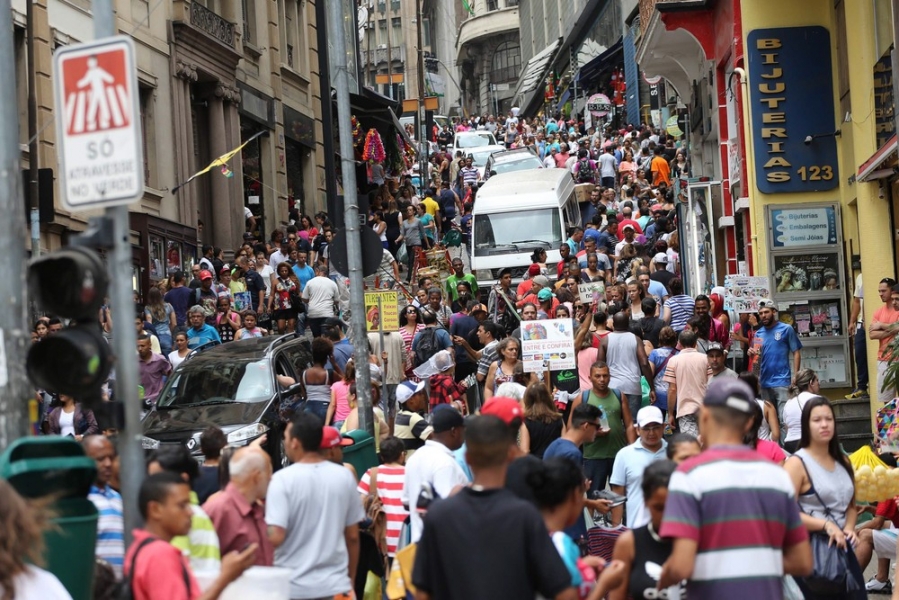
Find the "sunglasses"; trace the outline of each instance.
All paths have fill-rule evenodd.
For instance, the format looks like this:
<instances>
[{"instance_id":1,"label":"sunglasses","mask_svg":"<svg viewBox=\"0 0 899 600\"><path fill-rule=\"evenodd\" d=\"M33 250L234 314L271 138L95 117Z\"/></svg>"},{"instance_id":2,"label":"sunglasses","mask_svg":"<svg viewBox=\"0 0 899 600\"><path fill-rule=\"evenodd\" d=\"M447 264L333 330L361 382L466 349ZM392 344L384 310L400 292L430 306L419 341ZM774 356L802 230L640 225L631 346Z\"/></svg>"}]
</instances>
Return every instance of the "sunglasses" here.
<instances>
[{"instance_id":1,"label":"sunglasses","mask_svg":"<svg viewBox=\"0 0 899 600\"><path fill-rule=\"evenodd\" d=\"M417 311L413 310L407 310L406 313L407 314L417 315Z\"/></svg>"}]
</instances>

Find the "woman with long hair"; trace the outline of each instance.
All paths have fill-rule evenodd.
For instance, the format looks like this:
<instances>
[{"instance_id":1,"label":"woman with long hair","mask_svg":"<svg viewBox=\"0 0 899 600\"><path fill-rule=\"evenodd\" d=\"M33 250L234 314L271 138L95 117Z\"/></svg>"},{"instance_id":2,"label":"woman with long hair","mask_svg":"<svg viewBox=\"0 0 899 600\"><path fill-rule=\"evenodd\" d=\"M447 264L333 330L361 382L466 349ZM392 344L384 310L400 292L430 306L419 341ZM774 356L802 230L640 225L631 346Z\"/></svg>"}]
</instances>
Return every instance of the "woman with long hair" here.
<instances>
[{"instance_id":1,"label":"woman with long hair","mask_svg":"<svg viewBox=\"0 0 899 600\"><path fill-rule=\"evenodd\" d=\"M531 263L539 266L540 270L540 274L546 275L548 271L546 263L547 259L547 254L546 249L542 247L537 247L532 253L530 257Z\"/></svg>"},{"instance_id":2,"label":"woman with long hair","mask_svg":"<svg viewBox=\"0 0 899 600\"><path fill-rule=\"evenodd\" d=\"M401 233L402 215L399 210L395 199L391 198L388 202L386 211L384 213L384 221L386 224L385 233L388 245L386 246L395 259L399 246L397 240Z\"/></svg>"},{"instance_id":3,"label":"woman with long hair","mask_svg":"<svg viewBox=\"0 0 899 600\"><path fill-rule=\"evenodd\" d=\"M672 273L679 276L680 272L679 247L679 235L677 230L671 232L667 241L668 247L666 252L668 260L667 266L667 270Z\"/></svg>"},{"instance_id":4,"label":"woman with long hair","mask_svg":"<svg viewBox=\"0 0 899 600\"><path fill-rule=\"evenodd\" d=\"M597 254L593 253L590 253L586 255L587 261L587 267L582 272L582 276L586 276L590 282L605 281L605 275L604 271L599 269L599 260Z\"/></svg>"},{"instance_id":5,"label":"woman with long hair","mask_svg":"<svg viewBox=\"0 0 899 600\"><path fill-rule=\"evenodd\" d=\"M805 367L796 373L793 385L789 389L790 398L786 402L781 410L781 416L784 426L784 441L783 448L792 454L800 447L801 433L801 423L804 407L809 400L820 395L820 382L815 371Z\"/></svg>"},{"instance_id":6,"label":"woman with long hair","mask_svg":"<svg viewBox=\"0 0 899 600\"><path fill-rule=\"evenodd\" d=\"M831 595L822 595L812 592L802 578L794 578L807 600L815 600L819 598L866 598L862 573L853 550L858 542L855 530L857 519L853 468L848 458L841 450L835 417L831 403L825 398L818 396L808 399L802 410L799 449L786 461L784 465L794 485L803 523L810 534L823 534L829 538L829 544L844 551L849 569L847 576L853 576L861 585L859 592Z\"/></svg>"},{"instance_id":7,"label":"woman with long hair","mask_svg":"<svg viewBox=\"0 0 899 600\"><path fill-rule=\"evenodd\" d=\"M629 181L627 176L631 176L630 185L633 185L633 178L636 177L637 168L633 157L633 153L629 150L625 150L624 157L618 167L619 181L623 184Z\"/></svg>"},{"instance_id":8,"label":"woman with long hair","mask_svg":"<svg viewBox=\"0 0 899 600\"><path fill-rule=\"evenodd\" d=\"M48 416L48 432L53 435L70 436L76 441L81 441L84 436L98 434L100 430L93 412L85 408L71 396L63 394L58 394L58 404L51 411Z\"/></svg>"},{"instance_id":9,"label":"woman with long hair","mask_svg":"<svg viewBox=\"0 0 899 600\"><path fill-rule=\"evenodd\" d=\"M269 310L280 334L288 333L294 330L298 312L297 308L294 304L295 300L299 295L301 287L297 278L290 265L286 262L282 262L277 265L276 273L273 277L273 283L271 296L269 300Z\"/></svg>"},{"instance_id":10,"label":"woman with long hair","mask_svg":"<svg viewBox=\"0 0 899 600\"><path fill-rule=\"evenodd\" d=\"M501 360L490 365L485 381L484 398L485 402L494 396L498 387L505 382L515 381L515 367L520 364L521 348L521 342L516 338L512 337L508 337L500 341L497 347L497 353Z\"/></svg>"},{"instance_id":11,"label":"woman with long hair","mask_svg":"<svg viewBox=\"0 0 899 600\"><path fill-rule=\"evenodd\" d=\"M776 407L769 401L765 400L760 397L760 387L758 378L753 372L743 372L739 373L739 378L753 390L756 397L756 401L763 416L757 428L758 432L757 439L778 443L780 436L780 426L779 419Z\"/></svg>"},{"instance_id":12,"label":"woman with long hair","mask_svg":"<svg viewBox=\"0 0 899 600\"><path fill-rule=\"evenodd\" d=\"M394 241L398 244L402 242L405 246L407 254L407 270L406 279L407 283L411 282L418 253L424 247L430 247L422 222L417 216L417 212L414 206L410 205L405 208L406 214L406 218L401 224L401 229L400 236Z\"/></svg>"},{"instance_id":13,"label":"woman with long hair","mask_svg":"<svg viewBox=\"0 0 899 600\"><path fill-rule=\"evenodd\" d=\"M575 335L575 349L580 389L592 389L592 383L590 379L590 367L597 361L599 341L596 335L591 331L597 314L603 315L599 319L605 322L606 317L605 313L590 311L583 316Z\"/></svg>"},{"instance_id":14,"label":"woman with long hair","mask_svg":"<svg viewBox=\"0 0 899 600\"><path fill-rule=\"evenodd\" d=\"M162 292L156 287L151 287L148 292L147 297L147 303L145 307L145 319L151 323L154 331L159 341L161 353L165 356L172 350L173 342L172 333L177 326L175 310L170 303L164 302Z\"/></svg>"},{"instance_id":15,"label":"woman with long hair","mask_svg":"<svg viewBox=\"0 0 899 600\"><path fill-rule=\"evenodd\" d=\"M39 507L23 499L7 481L0 479L0 519L4 533L0 538L0 600L9 600L39 598L43 600L67 600L72 597L54 575L36 566L44 563L43 557L44 549L43 531L47 526L45 515Z\"/></svg>"},{"instance_id":16,"label":"woman with long hair","mask_svg":"<svg viewBox=\"0 0 899 600\"><path fill-rule=\"evenodd\" d=\"M334 376L326 370L325 366L333 353L333 343L325 337L315 337L311 343L312 365L303 371L301 378L306 400L303 410L318 415L324 422L327 417L331 399L331 385L335 381Z\"/></svg>"},{"instance_id":17,"label":"woman with long hair","mask_svg":"<svg viewBox=\"0 0 899 600\"><path fill-rule=\"evenodd\" d=\"M191 350L188 345L187 333L183 331L179 331L174 338L175 349L168 353L167 357L172 366L173 370L179 366L184 361Z\"/></svg>"},{"instance_id":18,"label":"woman with long hair","mask_svg":"<svg viewBox=\"0 0 899 600\"><path fill-rule=\"evenodd\" d=\"M636 273L636 269L642 264L637 255L636 249L633 244L626 244L622 247L619 258L615 262L615 268L614 266L616 280L620 283L626 282L632 275Z\"/></svg>"},{"instance_id":19,"label":"woman with long hair","mask_svg":"<svg viewBox=\"0 0 899 600\"><path fill-rule=\"evenodd\" d=\"M612 558L624 564L625 580L608 594L609 600L625 600L629 598L664 597L676 597L665 593L667 590L657 591L658 577L647 569L648 564L663 565L669 557L673 549L672 539L663 539L658 535L668 496L668 487L671 476L677 467L676 463L670 460L661 460L652 463L643 471L641 486L644 504L651 519L645 526L624 532L617 539L614 548ZM685 591L678 586L681 596Z\"/></svg>"},{"instance_id":20,"label":"woman with long hair","mask_svg":"<svg viewBox=\"0 0 899 600\"><path fill-rule=\"evenodd\" d=\"M319 231L315 226L312 219L309 215L305 214L301 216L300 221L298 225L298 231L306 231L310 242L317 236Z\"/></svg>"},{"instance_id":21,"label":"woman with long hair","mask_svg":"<svg viewBox=\"0 0 899 600\"><path fill-rule=\"evenodd\" d=\"M527 386L522 402L524 407L524 423L529 435L529 453L541 459L547 447L562 435L563 422L562 415L557 409L546 385L539 383L533 383Z\"/></svg>"},{"instance_id":22,"label":"woman with long hair","mask_svg":"<svg viewBox=\"0 0 899 600\"><path fill-rule=\"evenodd\" d=\"M638 281L633 279L627 282L627 303L631 321L642 319L647 316L655 316L653 315L645 315L642 309L642 301L646 296L646 291L642 284Z\"/></svg>"},{"instance_id":23,"label":"woman with long hair","mask_svg":"<svg viewBox=\"0 0 899 600\"><path fill-rule=\"evenodd\" d=\"M418 307L410 304L405 307L400 314L399 320L400 324L399 333L404 343L405 357L404 365L405 377L408 379L414 379L413 367L414 361L414 354L412 348L412 343L415 337L424 327L421 318L421 313Z\"/></svg>"},{"instance_id":24,"label":"woman with long hair","mask_svg":"<svg viewBox=\"0 0 899 600\"><path fill-rule=\"evenodd\" d=\"M381 210L375 210L372 214L370 225L371 227L378 236L381 242L383 248L388 249L388 241L386 233L387 225L384 214Z\"/></svg>"},{"instance_id":25,"label":"woman with long hair","mask_svg":"<svg viewBox=\"0 0 899 600\"><path fill-rule=\"evenodd\" d=\"M356 375L356 369L353 359L350 359L345 366L343 378L331 385L330 394L330 401L325 420L326 425L332 424L339 429L348 415L351 409L349 402L349 389L351 384L355 383Z\"/></svg>"}]
</instances>

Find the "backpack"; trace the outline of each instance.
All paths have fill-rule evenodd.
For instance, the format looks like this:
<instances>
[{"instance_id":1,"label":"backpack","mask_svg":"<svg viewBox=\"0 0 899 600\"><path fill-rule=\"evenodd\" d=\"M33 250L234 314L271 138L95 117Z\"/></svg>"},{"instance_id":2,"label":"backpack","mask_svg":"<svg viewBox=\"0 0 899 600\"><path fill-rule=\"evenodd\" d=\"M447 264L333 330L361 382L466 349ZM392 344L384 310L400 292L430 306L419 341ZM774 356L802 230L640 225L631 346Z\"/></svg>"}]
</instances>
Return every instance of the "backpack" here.
<instances>
[{"instance_id":1,"label":"backpack","mask_svg":"<svg viewBox=\"0 0 899 600\"><path fill-rule=\"evenodd\" d=\"M595 183L595 170L591 164L589 159L583 159L578 162L577 183Z\"/></svg>"},{"instance_id":2,"label":"backpack","mask_svg":"<svg viewBox=\"0 0 899 600\"><path fill-rule=\"evenodd\" d=\"M426 327L420 332L420 336L414 351L414 367L418 367L427 361L441 349L438 347L437 330L435 327Z\"/></svg>"}]
</instances>

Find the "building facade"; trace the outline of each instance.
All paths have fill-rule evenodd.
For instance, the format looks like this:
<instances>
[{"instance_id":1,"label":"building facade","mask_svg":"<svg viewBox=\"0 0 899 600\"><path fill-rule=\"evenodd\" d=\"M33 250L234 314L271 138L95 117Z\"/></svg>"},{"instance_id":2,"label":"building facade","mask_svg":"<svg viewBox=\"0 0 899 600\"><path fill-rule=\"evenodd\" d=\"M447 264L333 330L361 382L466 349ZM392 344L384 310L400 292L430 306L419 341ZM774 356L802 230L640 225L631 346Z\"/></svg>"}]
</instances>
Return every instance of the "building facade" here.
<instances>
[{"instance_id":1,"label":"building facade","mask_svg":"<svg viewBox=\"0 0 899 600\"><path fill-rule=\"evenodd\" d=\"M248 0L236 3L213 0L177 0L171 3L137 1L116 3L117 29L134 39L137 59L146 186L143 197L130 208L135 213L148 216L132 219L136 289L142 292L147 285L177 268L188 268L203 244L221 247L228 256L254 221L253 233L261 239L286 222L290 207L307 214L325 208L323 156L314 0L279 0L270 4ZM89 0L39 0L34 7L34 70L38 113L38 166L56 170L52 54L59 47L94 39ZM29 70L24 0L13 3L23 169L29 165L27 95ZM57 187L52 211L42 212L41 245L46 251L64 244L69 233L83 230L91 213L69 213L62 209ZM265 132L228 163L229 177L216 169L172 193L172 189L215 159L259 131ZM253 214L253 221L245 221L245 207Z\"/></svg>"}]
</instances>

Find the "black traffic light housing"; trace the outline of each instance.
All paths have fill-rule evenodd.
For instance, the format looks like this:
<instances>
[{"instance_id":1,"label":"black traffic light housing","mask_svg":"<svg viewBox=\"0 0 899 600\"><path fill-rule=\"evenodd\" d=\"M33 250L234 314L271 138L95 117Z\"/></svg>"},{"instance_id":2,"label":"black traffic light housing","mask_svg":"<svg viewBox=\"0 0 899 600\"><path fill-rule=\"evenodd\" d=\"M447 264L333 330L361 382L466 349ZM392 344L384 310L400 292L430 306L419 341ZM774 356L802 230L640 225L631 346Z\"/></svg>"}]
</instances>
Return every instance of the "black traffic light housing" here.
<instances>
[{"instance_id":1,"label":"black traffic light housing","mask_svg":"<svg viewBox=\"0 0 899 600\"><path fill-rule=\"evenodd\" d=\"M26 369L29 377L34 384L45 391L70 395L87 404L98 398L100 388L107 378L112 366L112 352L100 330L98 315L107 293L108 279L103 262L95 251L82 247L66 247L31 261L28 272L28 286L32 297L41 308L57 316L73 320L75 324L32 345L27 356Z\"/></svg>"}]
</instances>

